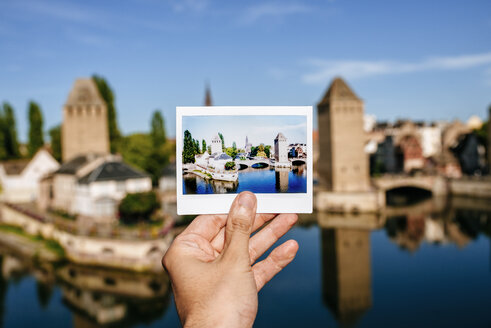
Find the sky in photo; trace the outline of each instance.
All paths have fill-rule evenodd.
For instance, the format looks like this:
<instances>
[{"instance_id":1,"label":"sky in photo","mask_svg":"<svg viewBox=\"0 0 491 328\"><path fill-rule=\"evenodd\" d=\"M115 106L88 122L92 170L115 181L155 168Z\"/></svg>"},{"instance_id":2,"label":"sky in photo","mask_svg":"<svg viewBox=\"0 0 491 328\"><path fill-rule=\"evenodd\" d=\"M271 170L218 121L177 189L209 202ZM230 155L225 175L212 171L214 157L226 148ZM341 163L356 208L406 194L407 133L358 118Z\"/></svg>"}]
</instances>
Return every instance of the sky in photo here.
<instances>
[{"instance_id":1,"label":"sky in photo","mask_svg":"<svg viewBox=\"0 0 491 328\"><path fill-rule=\"evenodd\" d=\"M382 120L401 118L432 120L461 118L466 121L472 113L486 119L491 97L491 0L466 1L448 0L381 1L325 0L248 0L244 1L206 0L126 0L122 1L74 0L1 0L0 5L0 101L9 101L16 110L20 139L27 140L27 102L32 99L40 103L44 112L46 129L62 121L62 108L75 79L96 73L106 77L115 91L120 127L124 133L148 131L152 110L163 110L170 136L175 135L175 107L203 105L205 83L210 83L214 105L315 105L321 98L333 77L340 74L365 102L365 111Z\"/></svg>"},{"instance_id":2,"label":"sky in photo","mask_svg":"<svg viewBox=\"0 0 491 328\"><path fill-rule=\"evenodd\" d=\"M212 138L220 132L223 135L226 147L231 147L234 140L238 148L244 149L245 145L245 140L247 135L249 141L253 146L257 146L262 143L265 145L274 145L274 140L280 131L286 137L288 143L307 143L307 121L306 116L293 115L285 116L278 115L276 116L264 115L230 116L182 116L182 123L183 139L185 130L189 130L193 138L200 141L200 146L203 139L206 141L207 145L211 145Z\"/></svg>"}]
</instances>

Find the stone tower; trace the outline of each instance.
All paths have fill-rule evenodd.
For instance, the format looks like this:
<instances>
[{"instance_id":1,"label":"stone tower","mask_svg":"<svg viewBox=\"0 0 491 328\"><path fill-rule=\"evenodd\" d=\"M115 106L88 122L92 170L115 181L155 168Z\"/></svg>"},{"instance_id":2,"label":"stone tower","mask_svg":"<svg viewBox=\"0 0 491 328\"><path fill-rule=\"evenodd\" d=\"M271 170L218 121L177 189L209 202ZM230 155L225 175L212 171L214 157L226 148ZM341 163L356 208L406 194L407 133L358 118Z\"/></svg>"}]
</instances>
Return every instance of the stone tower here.
<instances>
[{"instance_id":1,"label":"stone tower","mask_svg":"<svg viewBox=\"0 0 491 328\"><path fill-rule=\"evenodd\" d=\"M221 153L223 149L222 146L222 141L219 135L215 135L212 140L211 148L211 152L212 154L217 153Z\"/></svg>"},{"instance_id":2,"label":"stone tower","mask_svg":"<svg viewBox=\"0 0 491 328\"><path fill-rule=\"evenodd\" d=\"M105 154L109 153L109 142L107 112L107 106L99 93L95 83L91 78L77 79L69 95L63 110L62 137L62 160L65 162L79 155L90 153L94 153Z\"/></svg>"},{"instance_id":3,"label":"stone tower","mask_svg":"<svg viewBox=\"0 0 491 328\"><path fill-rule=\"evenodd\" d=\"M369 179L368 156L364 153L365 136L363 126L363 118L364 112L363 103L340 77L334 79L324 97L318 105L319 152L318 167L319 176L330 191L339 192L357 192L369 190Z\"/></svg>"},{"instance_id":4,"label":"stone tower","mask_svg":"<svg viewBox=\"0 0 491 328\"><path fill-rule=\"evenodd\" d=\"M280 132L274 140L274 154L276 163L289 163L288 158L288 146L286 137Z\"/></svg>"}]
</instances>

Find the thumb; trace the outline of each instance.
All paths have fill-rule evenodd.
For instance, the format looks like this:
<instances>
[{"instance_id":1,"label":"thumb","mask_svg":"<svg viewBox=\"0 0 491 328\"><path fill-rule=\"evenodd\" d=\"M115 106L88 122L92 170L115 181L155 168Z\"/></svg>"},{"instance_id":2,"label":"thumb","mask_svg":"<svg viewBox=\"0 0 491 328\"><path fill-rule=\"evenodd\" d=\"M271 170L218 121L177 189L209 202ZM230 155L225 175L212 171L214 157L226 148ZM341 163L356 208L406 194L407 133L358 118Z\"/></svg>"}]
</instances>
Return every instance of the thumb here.
<instances>
[{"instance_id":1,"label":"thumb","mask_svg":"<svg viewBox=\"0 0 491 328\"><path fill-rule=\"evenodd\" d=\"M242 192L235 198L228 215L225 231L225 241L223 253L223 258L231 258L237 260L245 260L249 263L250 259L249 254L249 240L256 212L257 201L255 195L250 192Z\"/></svg>"}]
</instances>

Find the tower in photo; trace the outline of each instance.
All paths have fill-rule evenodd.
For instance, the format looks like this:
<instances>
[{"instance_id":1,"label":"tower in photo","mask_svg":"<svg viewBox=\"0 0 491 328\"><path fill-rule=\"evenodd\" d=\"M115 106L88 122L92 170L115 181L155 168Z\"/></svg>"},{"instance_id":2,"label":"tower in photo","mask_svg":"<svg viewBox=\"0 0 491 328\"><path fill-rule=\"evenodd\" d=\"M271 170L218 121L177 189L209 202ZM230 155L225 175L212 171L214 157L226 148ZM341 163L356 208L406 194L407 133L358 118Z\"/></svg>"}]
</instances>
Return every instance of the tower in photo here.
<instances>
[{"instance_id":1,"label":"tower in photo","mask_svg":"<svg viewBox=\"0 0 491 328\"><path fill-rule=\"evenodd\" d=\"M107 106L99 93L95 82L89 78L84 78L76 80L63 109L62 138L62 161L65 162L79 155L90 153L106 154L110 152L107 113Z\"/></svg>"},{"instance_id":2,"label":"tower in photo","mask_svg":"<svg viewBox=\"0 0 491 328\"><path fill-rule=\"evenodd\" d=\"M357 192L369 190L369 176L368 157L364 151L365 136L363 126L363 117L364 113L363 102L340 77L334 79L325 95L318 105L319 147L320 153L318 161L318 170L320 178L328 190L335 192Z\"/></svg>"}]
</instances>

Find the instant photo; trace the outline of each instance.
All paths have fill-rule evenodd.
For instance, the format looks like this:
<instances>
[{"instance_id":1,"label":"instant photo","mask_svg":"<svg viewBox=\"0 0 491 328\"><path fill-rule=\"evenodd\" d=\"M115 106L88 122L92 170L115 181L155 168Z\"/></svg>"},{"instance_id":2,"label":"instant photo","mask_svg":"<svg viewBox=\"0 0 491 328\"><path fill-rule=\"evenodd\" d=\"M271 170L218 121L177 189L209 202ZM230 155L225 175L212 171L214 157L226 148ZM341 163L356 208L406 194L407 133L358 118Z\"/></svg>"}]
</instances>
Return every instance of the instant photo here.
<instances>
[{"instance_id":1,"label":"instant photo","mask_svg":"<svg viewBox=\"0 0 491 328\"><path fill-rule=\"evenodd\" d=\"M226 213L237 194L243 191L249 191L255 193L258 199L258 213L308 213L312 211L312 107L177 107L177 145L176 150L178 198L178 214L199 214Z\"/></svg>"}]
</instances>

